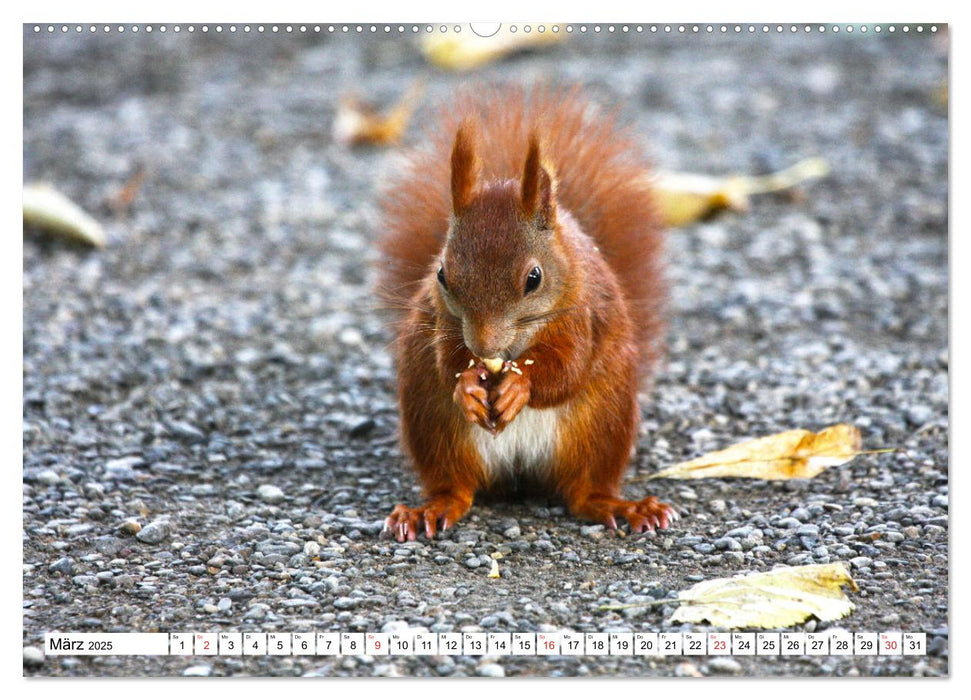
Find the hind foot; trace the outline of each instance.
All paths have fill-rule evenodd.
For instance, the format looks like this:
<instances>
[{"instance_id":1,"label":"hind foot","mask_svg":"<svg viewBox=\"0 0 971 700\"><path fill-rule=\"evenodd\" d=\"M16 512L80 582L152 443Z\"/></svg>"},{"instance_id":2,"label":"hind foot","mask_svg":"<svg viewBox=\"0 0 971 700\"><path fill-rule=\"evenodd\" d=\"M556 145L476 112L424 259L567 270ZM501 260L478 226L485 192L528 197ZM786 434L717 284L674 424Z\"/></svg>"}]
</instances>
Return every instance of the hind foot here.
<instances>
[{"instance_id":1,"label":"hind foot","mask_svg":"<svg viewBox=\"0 0 971 700\"><path fill-rule=\"evenodd\" d=\"M576 515L603 523L612 529L617 530L617 517L625 519L629 524L631 533L640 533L657 529L666 529L671 522L678 519L678 514L672 507L659 501L653 496L635 502L604 496L593 496L583 502L571 507L571 511Z\"/></svg>"},{"instance_id":2,"label":"hind foot","mask_svg":"<svg viewBox=\"0 0 971 700\"><path fill-rule=\"evenodd\" d=\"M411 508L402 504L397 504L385 521L384 531L391 534L398 542L415 541L422 530L428 539L432 539L439 530L445 531L463 516L471 506L471 499L467 502L452 496L446 496L433 499L424 505L416 508Z\"/></svg>"}]
</instances>

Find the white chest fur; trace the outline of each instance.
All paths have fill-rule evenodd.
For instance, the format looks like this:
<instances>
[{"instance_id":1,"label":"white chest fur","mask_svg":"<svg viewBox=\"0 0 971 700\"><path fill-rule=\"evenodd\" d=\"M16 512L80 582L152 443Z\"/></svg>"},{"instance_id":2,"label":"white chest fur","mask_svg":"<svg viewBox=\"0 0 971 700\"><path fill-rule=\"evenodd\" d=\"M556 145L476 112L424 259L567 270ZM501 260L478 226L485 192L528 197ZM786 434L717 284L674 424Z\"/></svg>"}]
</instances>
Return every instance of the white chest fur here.
<instances>
[{"instance_id":1,"label":"white chest fur","mask_svg":"<svg viewBox=\"0 0 971 700\"><path fill-rule=\"evenodd\" d=\"M558 408L536 409L525 407L503 432L495 436L478 427L473 428L474 442L488 474L493 479L519 474L541 475L548 469L555 449L560 411Z\"/></svg>"}]
</instances>

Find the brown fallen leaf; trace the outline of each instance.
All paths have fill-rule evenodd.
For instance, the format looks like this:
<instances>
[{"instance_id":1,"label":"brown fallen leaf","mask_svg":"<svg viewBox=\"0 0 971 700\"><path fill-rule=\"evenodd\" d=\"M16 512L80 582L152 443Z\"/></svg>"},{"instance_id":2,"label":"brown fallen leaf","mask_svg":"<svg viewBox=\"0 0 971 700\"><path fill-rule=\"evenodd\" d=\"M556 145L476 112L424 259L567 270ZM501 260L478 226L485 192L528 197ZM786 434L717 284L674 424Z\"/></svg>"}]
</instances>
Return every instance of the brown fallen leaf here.
<instances>
[{"instance_id":1,"label":"brown fallen leaf","mask_svg":"<svg viewBox=\"0 0 971 700\"><path fill-rule=\"evenodd\" d=\"M783 568L736 578L722 578L701 582L679 593L676 600L681 604L668 621L700 623L706 621L716 626L729 629L748 628L763 628L767 629L787 627L800 623L813 616L822 621L839 619L850 613L855 607L842 591L842 586L849 586L854 592L859 590L842 562ZM600 607L603 611L645 606L639 603ZM674 600L652 601L646 606L674 602Z\"/></svg>"},{"instance_id":2,"label":"brown fallen leaf","mask_svg":"<svg viewBox=\"0 0 971 700\"><path fill-rule=\"evenodd\" d=\"M350 145L365 144L384 146L398 143L405 131L423 90L421 83L416 83L385 113L380 113L372 107L361 102L359 98L353 95L344 96L339 105L333 128L333 135L337 142Z\"/></svg>"},{"instance_id":3,"label":"brown fallen leaf","mask_svg":"<svg viewBox=\"0 0 971 700\"><path fill-rule=\"evenodd\" d=\"M854 425L838 423L817 433L799 429L747 441L719 451L709 453L696 459L680 463L642 478L649 479L665 478L686 479L736 477L776 480L814 477L828 467L842 464L861 454L892 452L892 449L861 451L861 434Z\"/></svg>"},{"instance_id":4,"label":"brown fallen leaf","mask_svg":"<svg viewBox=\"0 0 971 700\"><path fill-rule=\"evenodd\" d=\"M651 177L650 182L665 225L673 228L694 222L722 209L741 211L748 209L750 195L783 191L806 181L824 176L830 171L826 161L818 158L811 158L799 162L785 170L763 176L736 176L718 177L698 174L674 172L657 172Z\"/></svg>"},{"instance_id":5,"label":"brown fallen leaf","mask_svg":"<svg viewBox=\"0 0 971 700\"><path fill-rule=\"evenodd\" d=\"M133 173L118 192L111 199L109 203L117 216L124 216L140 190L145 178L146 170L143 165L138 165L135 169Z\"/></svg>"},{"instance_id":6,"label":"brown fallen leaf","mask_svg":"<svg viewBox=\"0 0 971 700\"><path fill-rule=\"evenodd\" d=\"M24 185L22 193L23 218L24 223L71 240L100 248L106 246L106 237L101 224L65 196L47 184L39 183L29 183Z\"/></svg>"},{"instance_id":7,"label":"brown fallen leaf","mask_svg":"<svg viewBox=\"0 0 971 700\"><path fill-rule=\"evenodd\" d=\"M528 33L521 31L514 32L503 26L493 36L483 37L476 34L469 28L463 28L463 32L433 33L423 36L421 42L421 52L429 62L442 69L456 71L467 71L489 63L513 52L543 46L557 42L566 37L562 27L557 26L557 31L552 31L555 25L545 24L545 31L541 32L536 29Z\"/></svg>"}]
</instances>

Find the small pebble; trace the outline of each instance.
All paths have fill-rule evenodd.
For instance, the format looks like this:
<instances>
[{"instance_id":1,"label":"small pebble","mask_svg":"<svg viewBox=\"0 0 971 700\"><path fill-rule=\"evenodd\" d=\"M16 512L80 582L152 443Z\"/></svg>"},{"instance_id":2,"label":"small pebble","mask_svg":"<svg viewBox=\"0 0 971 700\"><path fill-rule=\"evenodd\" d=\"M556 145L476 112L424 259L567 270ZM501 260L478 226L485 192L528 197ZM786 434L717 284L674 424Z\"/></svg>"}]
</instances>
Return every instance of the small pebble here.
<instances>
[{"instance_id":1,"label":"small pebble","mask_svg":"<svg viewBox=\"0 0 971 700\"><path fill-rule=\"evenodd\" d=\"M205 435L199 430L190 424L183 421L174 421L168 424L173 434L183 439L188 443L193 444L199 443L205 441Z\"/></svg>"},{"instance_id":2,"label":"small pebble","mask_svg":"<svg viewBox=\"0 0 971 700\"><path fill-rule=\"evenodd\" d=\"M264 502L271 504L277 504L285 500L285 494L279 487L268 484L262 484L257 490L258 497Z\"/></svg>"},{"instance_id":3,"label":"small pebble","mask_svg":"<svg viewBox=\"0 0 971 700\"><path fill-rule=\"evenodd\" d=\"M243 618L247 620L262 620L267 616L268 606L264 604L254 604L244 613Z\"/></svg>"},{"instance_id":4,"label":"small pebble","mask_svg":"<svg viewBox=\"0 0 971 700\"><path fill-rule=\"evenodd\" d=\"M738 661L728 657L716 657L708 660L708 669L710 673L718 674L731 675L737 674L741 672L742 668Z\"/></svg>"},{"instance_id":5,"label":"small pebble","mask_svg":"<svg viewBox=\"0 0 971 700\"><path fill-rule=\"evenodd\" d=\"M702 677L703 675L695 664L688 662L680 662L675 668L674 674L678 677Z\"/></svg>"},{"instance_id":6,"label":"small pebble","mask_svg":"<svg viewBox=\"0 0 971 700\"><path fill-rule=\"evenodd\" d=\"M367 418L357 422L350 427L348 431L349 438L360 438L364 437L373 431L377 424L372 418Z\"/></svg>"},{"instance_id":7,"label":"small pebble","mask_svg":"<svg viewBox=\"0 0 971 700\"><path fill-rule=\"evenodd\" d=\"M131 535L137 535L142 528L141 524L137 521L133 520L128 520L121 524L118 529L124 534Z\"/></svg>"},{"instance_id":8,"label":"small pebble","mask_svg":"<svg viewBox=\"0 0 971 700\"><path fill-rule=\"evenodd\" d=\"M170 534L170 526L169 522L160 520L151 522L140 530L136 535L137 539L143 542L151 544L156 544L161 542L167 538Z\"/></svg>"},{"instance_id":9,"label":"small pebble","mask_svg":"<svg viewBox=\"0 0 971 700\"><path fill-rule=\"evenodd\" d=\"M41 483L50 486L55 485L60 482L60 476L54 471L49 469L40 472L36 477L36 480Z\"/></svg>"},{"instance_id":10,"label":"small pebble","mask_svg":"<svg viewBox=\"0 0 971 700\"><path fill-rule=\"evenodd\" d=\"M120 553L125 546L125 543L117 537L107 536L95 538L94 543L95 549L106 556L113 557Z\"/></svg>"},{"instance_id":11,"label":"small pebble","mask_svg":"<svg viewBox=\"0 0 971 700\"><path fill-rule=\"evenodd\" d=\"M198 665L190 666L183 671L182 675L189 677L207 677L211 675L212 667L206 664L200 664Z\"/></svg>"},{"instance_id":12,"label":"small pebble","mask_svg":"<svg viewBox=\"0 0 971 700\"><path fill-rule=\"evenodd\" d=\"M805 508L800 507L795 509L790 513L791 517L795 518L803 522L810 520L812 516L809 511Z\"/></svg>"},{"instance_id":13,"label":"small pebble","mask_svg":"<svg viewBox=\"0 0 971 700\"><path fill-rule=\"evenodd\" d=\"M43 665L45 658L44 652L41 648L34 646L23 647L23 666L39 666Z\"/></svg>"},{"instance_id":14,"label":"small pebble","mask_svg":"<svg viewBox=\"0 0 971 700\"><path fill-rule=\"evenodd\" d=\"M741 527L735 528L725 533L725 537L743 539L749 537L753 533L753 529L750 525Z\"/></svg>"},{"instance_id":15,"label":"small pebble","mask_svg":"<svg viewBox=\"0 0 971 700\"><path fill-rule=\"evenodd\" d=\"M141 456L132 456L108 461L105 465L105 470L109 472L126 472L145 463Z\"/></svg>"},{"instance_id":16,"label":"small pebble","mask_svg":"<svg viewBox=\"0 0 971 700\"><path fill-rule=\"evenodd\" d=\"M905 415L912 426L916 427L920 427L927 423L931 422L935 418L935 413L929 406L923 405L915 405L905 409Z\"/></svg>"},{"instance_id":17,"label":"small pebble","mask_svg":"<svg viewBox=\"0 0 971 700\"><path fill-rule=\"evenodd\" d=\"M580 534L586 537L589 537L604 533L607 528L602 524L594 524L592 525L585 525L580 528Z\"/></svg>"},{"instance_id":18,"label":"small pebble","mask_svg":"<svg viewBox=\"0 0 971 700\"><path fill-rule=\"evenodd\" d=\"M58 559L48 567L49 571L59 573L65 576L70 576L74 574L75 570L74 560L69 557L63 557Z\"/></svg>"},{"instance_id":19,"label":"small pebble","mask_svg":"<svg viewBox=\"0 0 971 700\"><path fill-rule=\"evenodd\" d=\"M477 673L479 676L496 678L505 677L505 671L501 665L494 663L482 664L477 669Z\"/></svg>"}]
</instances>

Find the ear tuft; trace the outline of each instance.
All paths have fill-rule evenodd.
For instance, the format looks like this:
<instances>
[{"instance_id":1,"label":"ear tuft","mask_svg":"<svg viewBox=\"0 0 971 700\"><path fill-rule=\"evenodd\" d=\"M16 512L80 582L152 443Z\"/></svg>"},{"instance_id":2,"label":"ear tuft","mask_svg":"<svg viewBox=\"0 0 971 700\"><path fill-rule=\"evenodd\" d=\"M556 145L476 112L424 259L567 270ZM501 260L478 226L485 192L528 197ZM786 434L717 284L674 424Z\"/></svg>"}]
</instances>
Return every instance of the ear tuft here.
<instances>
[{"instance_id":1,"label":"ear tuft","mask_svg":"<svg viewBox=\"0 0 971 700\"><path fill-rule=\"evenodd\" d=\"M451 187L453 212L457 215L468 205L474 194L479 176L480 164L475 149L475 131L474 123L467 119L461 123L457 131L451 157Z\"/></svg>"},{"instance_id":2,"label":"ear tuft","mask_svg":"<svg viewBox=\"0 0 971 700\"><path fill-rule=\"evenodd\" d=\"M534 132L530 138L521 184L521 203L523 212L526 218L533 221L541 228L551 228L554 222L555 216L554 181L548 169L542 163L538 135Z\"/></svg>"}]
</instances>

